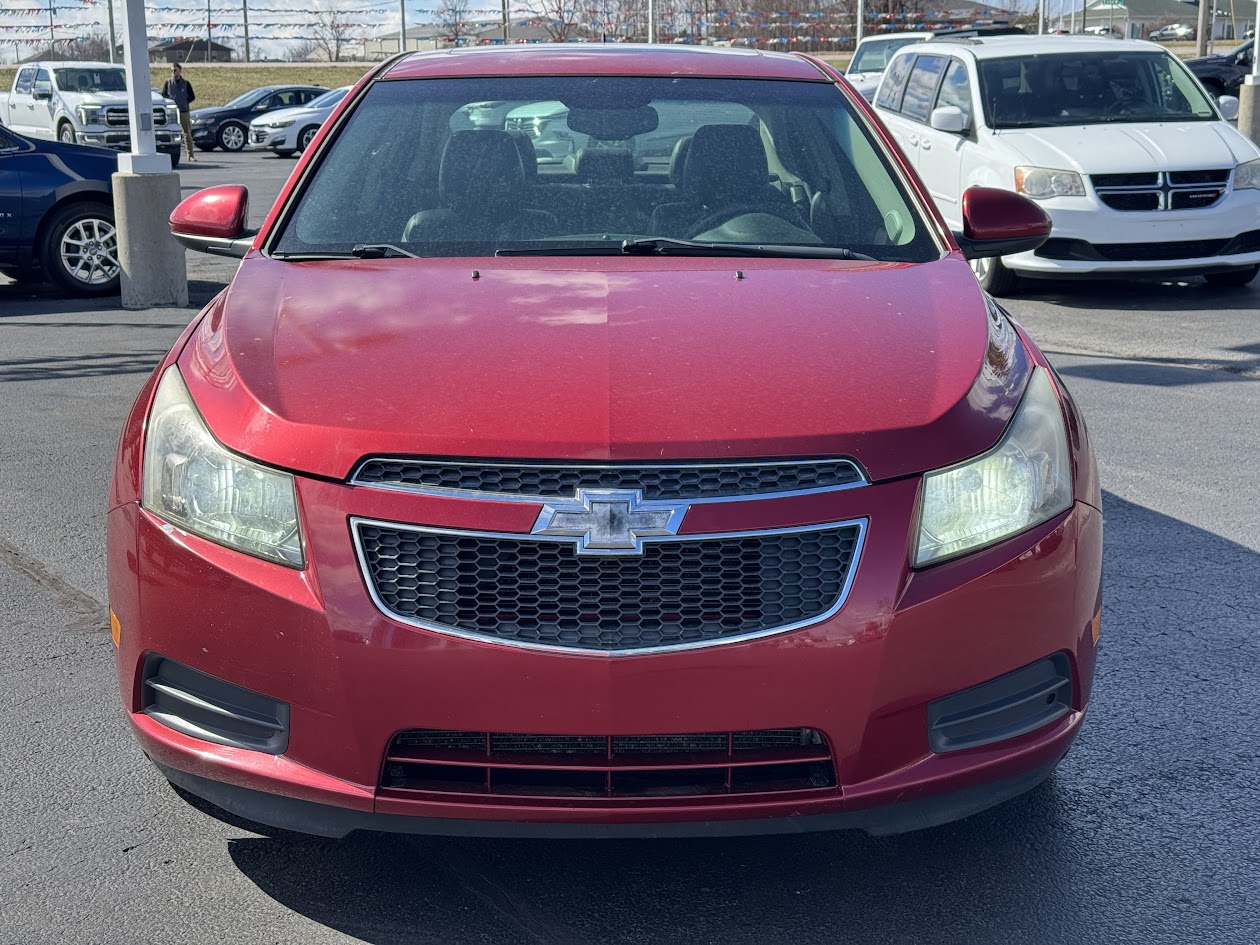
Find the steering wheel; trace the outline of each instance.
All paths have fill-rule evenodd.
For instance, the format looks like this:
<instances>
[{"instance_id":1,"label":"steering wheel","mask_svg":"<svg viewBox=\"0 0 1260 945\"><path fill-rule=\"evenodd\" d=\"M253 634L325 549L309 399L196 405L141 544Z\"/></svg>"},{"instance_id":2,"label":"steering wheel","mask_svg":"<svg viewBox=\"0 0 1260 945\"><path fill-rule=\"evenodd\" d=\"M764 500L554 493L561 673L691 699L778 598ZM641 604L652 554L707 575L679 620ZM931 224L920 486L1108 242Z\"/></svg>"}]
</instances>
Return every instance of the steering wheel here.
<instances>
[{"instance_id":1,"label":"steering wheel","mask_svg":"<svg viewBox=\"0 0 1260 945\"><path fill-rule=\"evenodd\" d=\"M755 214L768 215L784 221L799 229L812 234L808 225L794 207L777 206L772 204L745 203L728 205L709 212L688 229L685 239L693 239L698 235L721 226L739 217Z\"/></svg>"}]
</instances>

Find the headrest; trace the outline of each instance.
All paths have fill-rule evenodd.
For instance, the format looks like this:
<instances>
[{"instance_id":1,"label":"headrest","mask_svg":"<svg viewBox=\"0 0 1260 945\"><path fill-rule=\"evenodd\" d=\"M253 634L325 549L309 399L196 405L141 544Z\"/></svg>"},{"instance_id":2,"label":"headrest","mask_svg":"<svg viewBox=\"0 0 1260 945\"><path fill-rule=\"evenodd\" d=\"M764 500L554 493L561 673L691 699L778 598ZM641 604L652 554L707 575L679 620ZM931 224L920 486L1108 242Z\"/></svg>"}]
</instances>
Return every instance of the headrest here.
<instances>
[{"instance_id":1,"label":"headrest","mask_svg":"<svg viewBox=\"0 0 1260 945\"><path fill-rule=\"evenodd\" d=\"M443 151L439 173L439 189L442 202L449 208L475 212L495 212L505 207L513 207L519 204L524 186L524 176L519 150L508 132L497 130L453 131Z\"/></svg>"},{"instance_id":2,"label":"headrest","mask_svg":"<svg viewBox=\"0 0 1260 945\"><path fill-rule=\"evenodd\" d=\"M707 206L714 206L745 198L753 198L763 195L769 181L768 161L758 130L752 125L704 125L696 130L687 153L683 174L683 188L691 198Z\"/></svg>"},{"instance_id":3,"label":"headrest","mask_svg":"<svg viewBox=\"0 0 1260 945\"><path fill-rule=\"evenodd\" d=\"M579 150L576 156L575 171L578 181L592 183L630 182L633 177L634 167L631 152L624 148L608 149L587 147Z\"/></svg>"},{"instance_id":4,"label":"headrest","mask_svg":"<svg viewBox=\"0 0 1260 945\"><path fill-rule=\"evenodd\" d=\"M681 186L683 181L684 170L692 139L692 135L687 135L678 139L672 151L669 168L669 177L672 185Z\"/></svg>"},{"instance_id":5,"label":"headrest","mask_svg":"<svg viewBox=\"0 0 1260 945\"><path fill-rule=\"evenodd\" d=\"M537 152L532 140L529 136L519 132L508 132L517 148L527 185L533 183L537 177Z\"/></svg>"}]
</instances>

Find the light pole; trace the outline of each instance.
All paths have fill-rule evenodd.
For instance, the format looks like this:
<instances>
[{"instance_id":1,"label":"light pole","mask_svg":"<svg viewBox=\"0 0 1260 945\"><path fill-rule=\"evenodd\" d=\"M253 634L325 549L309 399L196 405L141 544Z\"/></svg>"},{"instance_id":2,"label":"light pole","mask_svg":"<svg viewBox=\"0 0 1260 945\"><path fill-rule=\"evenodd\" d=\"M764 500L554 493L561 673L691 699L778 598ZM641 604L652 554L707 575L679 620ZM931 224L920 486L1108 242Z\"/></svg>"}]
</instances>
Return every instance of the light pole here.
<instances>
[{"instance_id":1,"label":"light pole","mask_svg":"<svg viewBox=\"0 0 1260 945\"><path fill-rule=\"evenodd\" d=\"M1254 142L1260 141L1260 80L1260 29L1257 29L1253 44L1251 73L1247 75L1239 91L1239 101L1238 130ZM1260 26L1260 0L1257 0L1257 25Z\"/></svg>"}]
</instances>

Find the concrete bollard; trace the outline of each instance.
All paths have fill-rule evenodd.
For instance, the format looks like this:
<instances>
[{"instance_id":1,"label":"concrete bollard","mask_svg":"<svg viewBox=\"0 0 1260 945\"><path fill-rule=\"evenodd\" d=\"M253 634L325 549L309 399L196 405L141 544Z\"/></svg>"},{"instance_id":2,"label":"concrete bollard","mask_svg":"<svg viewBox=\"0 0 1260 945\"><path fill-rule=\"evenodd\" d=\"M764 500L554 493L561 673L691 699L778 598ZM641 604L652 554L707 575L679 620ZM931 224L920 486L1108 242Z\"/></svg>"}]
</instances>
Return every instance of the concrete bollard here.
<instances>
[{"instance_id":1,"label":"concrete bollard","mask_svg":"<svg viewBox=\"0 0 1260 945\"><path fill-rule=\"evenodd\" d=\"M1245 77L1244 83L1239 89L1239 111L1237 123L1238 131L1255 143L1260 143L1260 76L1250 74Z\"/></svg>"},{"instance_id":2,"label":"concrete bollard","mask_svg":"<svg viewBox=\"0 0 1260 945\"><path fill-rule=\"evenodd\" d=\"M179 175L171 172L134 174L119 172L112 176L115 218L121 273L121 295L123 308L141 309L164 305L186 306L189 298L184 248L169 234L168 217L181 198Z\"/></svg>"}]
</instances>

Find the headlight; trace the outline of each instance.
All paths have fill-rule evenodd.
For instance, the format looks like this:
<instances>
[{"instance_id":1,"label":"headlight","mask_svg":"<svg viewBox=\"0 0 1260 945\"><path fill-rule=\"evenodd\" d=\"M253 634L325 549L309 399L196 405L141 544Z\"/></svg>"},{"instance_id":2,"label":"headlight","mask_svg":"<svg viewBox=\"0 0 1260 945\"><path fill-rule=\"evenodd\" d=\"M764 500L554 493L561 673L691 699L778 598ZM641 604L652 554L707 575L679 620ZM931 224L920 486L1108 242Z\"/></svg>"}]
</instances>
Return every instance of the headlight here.
<instances>
[{"instance_id":1,"label":"headlight","mask_svg":"<svg viewBox=\"0 0 1260 945\"><path fill-rule=\"evenodd\" d=\"M1085 191L1082 179L1076 172L1027 166L1019 166L1014 169L1016 191L1031 198L1040 199L1063 196L1085 196Z\"/></svg>"},{"instance_id":2,"label":"headlight","mask_svg":"<svg viewBox=\"0 0 1260 945\"><path fill-rule=\"evenodd\" d=\"M1238 165L1234 171L1234 189L1260 189L1260 158Z\"/></svg>"},{"instance_id":3,"label":"headlight","mask_svg":"<svg viewBox=\"0 0 1260 945\"><path fill-rule=\"evenodd\" d=\"M1000 443L988 453L964 463L924 475L915 566L923 566L989 545L1028 529L1068 509L1072 503L1070 456L1059 399L1047 374L1040 367L1034 371L1021 402Z\"/></svg>"},{"instance_id":4,"label":"headlight","mask_svg":"<svg viewBox=\"0 0 1260 945\"><path fill-rule=\"evenodd\" d=\"M305 566L292 475L261 466L230 452L216 441L202 419L176 367L167 369L158 387L148 419L143 468L143 506L161 518L212 541L258 557L299 568Z\"/></svg>"},{"instance_id":5,"label":"headlight","mask_svg":"<svg viewBox=\"0 0 1260 945\"><path fill-rule=\"evenodd\" d=\"M78 116L82 125L94 125L99 123L99 118L102 107L96 106L79 106L77 109Z\"/></svg>"},{"instance_id":6,"label":"headlight","mask_svg":"<svg viewBox=\"0 0 1260 945\"><path fill-rule=\"evenodd\" d=\"M280 120L271 122L266 125L266 127L277 129L291 126L295 123L295 119L288 119L286 120Z\"/></svg>"},{"instance_id":7,"label":"headlight","mask_svg":"<svg viewBox=\"0 0 1260 945\"><path fill-rule=\"evenodd\" d=\"M204 126L212 123L212 119L204 117L197 118L190 118L190 124L193 126Z\"/></svg>"}]
</instances>

